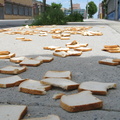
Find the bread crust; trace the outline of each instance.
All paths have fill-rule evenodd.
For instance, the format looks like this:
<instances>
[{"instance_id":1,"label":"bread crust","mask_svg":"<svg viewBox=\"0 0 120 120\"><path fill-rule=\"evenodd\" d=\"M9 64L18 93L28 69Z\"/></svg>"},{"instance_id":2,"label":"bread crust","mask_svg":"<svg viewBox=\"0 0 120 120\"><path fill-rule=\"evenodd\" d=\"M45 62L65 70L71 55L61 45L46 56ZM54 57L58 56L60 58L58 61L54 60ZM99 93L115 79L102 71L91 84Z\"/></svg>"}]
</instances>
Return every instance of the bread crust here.
<instances>
[{"instance_id":1,"label":"bread crust","mask_svg":"<svg viewBox=\"0 0 120 120\"><path fill-rule=\"evenodd\" d=\"M0 55L9 55L11 53L8 51L0 51Z\"/></svg>"},{"instance_id":2,"label":"bread crust","mask_svg":"<svg viewBox=\"0 0 120 120\"><path fill-rule=\"evenodd\" d=\"M19 118L19 120L20 120L26 115L27 111L27 107L25 107L25 108L21 114Z\"/></svg>"},{"instance_id":3,"label":"bread crust","mask_svg":"<svg viewBox=\"0 0 120 120\"><path fill-rule=\"evenodd\" d=\"M104 45L104 48L114 48L119 47L119 45Z\"/></svg>"},{"instance_id":4,"label":"bread crust","mask_svg":"<svg viewBox=\"0 0 120 120\"><path fill-rule=\"evenodd\" d=\"M36 67L40 65L41 64L43 63L41 61L40 63L34 64L29 64L25 63L27 64L22 63L18 64L21 66L27 66Z\"/></svg>"},{"instance_id":5,"label":"bread crust","mask_svg":"<svg viewBox=\"0 0 120 120\"><path fill-rule=\"evenodd\" d=\"M102 101L95 103L88 104L75 106L68 106L68 105L64 103L60 100L60 106L65 110L69 112L76 112L85 111L89 110L98 109L102 108L103 104L103 102Z\"/></svg>"},{"instance_id":6,"label":"bread crust","mask_svg":"<svg viewBox=\"0 0 120 120\"><path fill-rule=\"evenodd\" d=\"M120 64L119 62L112 62L114 63L110 62L104 61L99 61L99 65L100 64L108 65L115 66Z\"/></svg>"},{"instance_id":7,"label":"bread crust","mask_svg":"<svg viewBox=\"0 0 120 120\"><path fill-rule=\"evenodd\" d=\"M19 90L21 92L27 93L30 94L39 95L43 95L47 93L45 91L35 90L24 88L21 87Z\"/></svg>"},{"instance_id":8,"label":"bread crust","mask_svg":"<svg viewBox=\"0 0 120 120\"><path fill-rule=\"evenodd\" d=\"M15 57L15 53L11 54L10 56L10 54L6 55L2 55L1 54L0 59L10 59L11 57Z\"/></svg>"},{"instance_id":9,"label":"bread crust","mask_svg":"<svg viewBox=\"0 0 120 120\"><path fill-rule=\"evenodd\" d=\"M28 79L24 79L19 81L18 81L14 83L4 84L0 84L0 87L3 88L7 88L17 86L22 82Z\"/></svg>"},{"instance_id":10,"label":"bread crust","mask_svg":"<svg viewBox=\"0 0 120 120\"><path fill-rule=\"evenodd\" d=\"M25 67L21 70L17 69L15 69L12 71L6 71L8 70L4 71L6 70L0 70L0 73L7 74L19 74L26 71L27 69L27 67L23 66Z\"/></svg>"},{"instance_id":11,"label":"bread crust","mask_svg":"<svg viewBox=\"0 0 120 120\"><path fill-rule=\"evenodd\" d=\"M95 91L91 90L89 90L93 93L91 94L102 95L106 95L107 93L107 91L97 91L93 90ZM85 91L89 91L87 89L83 89L78 87L78 91L80 92Z\"/></svg>"}]
</instances>

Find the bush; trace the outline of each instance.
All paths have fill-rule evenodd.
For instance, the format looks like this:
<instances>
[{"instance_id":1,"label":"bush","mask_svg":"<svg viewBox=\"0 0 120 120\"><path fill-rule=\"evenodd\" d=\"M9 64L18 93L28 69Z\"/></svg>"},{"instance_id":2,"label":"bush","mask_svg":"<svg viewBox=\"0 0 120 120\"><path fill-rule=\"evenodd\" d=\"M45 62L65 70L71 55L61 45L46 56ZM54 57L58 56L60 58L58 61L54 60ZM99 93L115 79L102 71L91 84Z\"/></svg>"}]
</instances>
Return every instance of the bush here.
<instances>
[{"instance_id":1,"label":"bush","mask_svg":"<svg viewBox=\"0 0 120 120\"><path fill-rule=\"evenodd\" d=\"M55 7L55 3L54 2L53 6L50 7L46 9L46 12L42 13L42 14L36 17L35 18L32 25L51 25L56 24L57 25L62 24L60 25L66 24L66 20L65 16L63 12L60 8L61 7Z\"/></svg>"},{"instance_id":2,"label":"bush","mask_svg":"<svg viewBox=\"0 0 120 120\"><path fill-rule=\"evenodd\" d=\"M83 17L80 13L76 12L74 12L68 16L67 17L67 21L70 22L83 22Z\"/></svg>"}]
</instances>

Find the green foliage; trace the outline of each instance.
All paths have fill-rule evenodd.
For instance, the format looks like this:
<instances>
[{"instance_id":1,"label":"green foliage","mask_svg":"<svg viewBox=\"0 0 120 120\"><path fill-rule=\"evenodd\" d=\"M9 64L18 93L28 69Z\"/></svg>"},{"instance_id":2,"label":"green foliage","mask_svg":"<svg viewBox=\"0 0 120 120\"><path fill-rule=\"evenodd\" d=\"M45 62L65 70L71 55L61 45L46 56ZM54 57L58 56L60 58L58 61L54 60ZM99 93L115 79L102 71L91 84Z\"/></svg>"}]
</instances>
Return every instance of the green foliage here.
<instances>
[{"instance_id":1,"label":"green foliage","mask_svg":"<svg viewBox=\"0 0 120 120\"><path fill-rule=\"evenodd\" d=\"M79 13L77 12L78 11L74 12L68 16L66 18L68 22L83 22L83 16Z\"/></svg>"},{"instance_id":2,"label":"green foliage","mask_svg":"<svg viewBox=\"0 0 120 120\"><path fill-rule=\"evenodd\" d=\"M66 24L66 21L65 16L62 10L60 8L63 6L60 4L52 3L50 7L46 8L46 12L45 12L40 15L36 17L35 18L33 22L33 25L50 25L57 24L55 25L62 24L60 25L65 24Z\"/></svg>"},{"instance_id":3,"label":"green foliage","mask_svg":"<svg viewBox=\"0 0 120 120\"><path fill-rule=\"evenodd\" d=\"M89 18L93 18L93 15L97 12L97 8L96 4L92 1L88 3L88 10ZM87 9L87 6L86 7Z\"/></svg>"}]
</instances>

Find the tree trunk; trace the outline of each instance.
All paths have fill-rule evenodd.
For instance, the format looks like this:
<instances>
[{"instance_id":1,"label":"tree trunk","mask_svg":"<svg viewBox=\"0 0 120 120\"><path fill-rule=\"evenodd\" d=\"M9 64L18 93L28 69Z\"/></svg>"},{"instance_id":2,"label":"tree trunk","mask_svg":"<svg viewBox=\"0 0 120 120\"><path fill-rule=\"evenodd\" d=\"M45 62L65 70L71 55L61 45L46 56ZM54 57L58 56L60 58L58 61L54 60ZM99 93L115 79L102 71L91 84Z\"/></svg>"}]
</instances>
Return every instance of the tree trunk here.
<instances>
[{"instance_id":1,"label":"tree trunk","mask_svg":"<svg viewBox=\"0 0 120 120\"><path fill-rule=\"evenodd\" d=\"M71 8L71 15L73 13L73 9L72 0L70 0Z\"/></svg>"},{"instance_id":2,"label":"tree trunk","mask_svg":"<svg viewBox=\"0 0 120 120\"><path fill-rule=\"evenodd\" d=\"M46 10L46 0L43 0L43 12L47 11Z\"/></svg>"}]
</instances>

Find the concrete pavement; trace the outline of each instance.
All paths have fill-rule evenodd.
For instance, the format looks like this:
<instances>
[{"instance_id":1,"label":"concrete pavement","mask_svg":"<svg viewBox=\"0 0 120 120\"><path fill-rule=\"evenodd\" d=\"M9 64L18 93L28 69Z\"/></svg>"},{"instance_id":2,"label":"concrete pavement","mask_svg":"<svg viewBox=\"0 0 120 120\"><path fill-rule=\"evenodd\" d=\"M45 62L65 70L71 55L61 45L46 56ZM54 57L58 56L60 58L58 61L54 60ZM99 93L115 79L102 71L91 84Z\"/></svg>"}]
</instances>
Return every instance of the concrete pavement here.
<instances>
[{"instance_id":1,"label":"concrete pavement","mask_svg":"<svg viewBox=\"0 0 120 120\"><path fill-rule=\"evenodd\" d=\"M112 66L102 65L98 64L98 61L107 58L120 58L120 53L110 53L102 51L101 50L105 45L116 44L120 45L120 38L119 27L114 27L120 25L120 22L104 20L99 20L89 19L82 23L67 23L69 24L64 26L60 25L55 27L57 28L61 28L73 26L93 26L91 30L99 31L103 32L103 36L91 36L71 35L70 40L66 40L52 39L51 34L45 37L40 37L38 34L34 35L11 35L0 33L0 51L7 50L16 53L16 56L23 56L30 57L34 58L40 55L43 56L51 56L55 58L52 62L43 64L38 67L28 67L28 70L25 72L18 75L22 78L27 78L37 80L41 80L46 72L49 70L54 70L61 71L68 70L72 72L72 80L79 83L86 81L112 82L117 83L117 88L109 90L107 96L94 95L99 99L103 100L103 108L99 110L93 110L81 112L73 113L69 113L62 109L59 105L60 100L55 100L51 97L57 93L63 93L68 94L77 93L77 90L70 91L66 91L58 88L53 88L52 90L48 91L46 95L40 96L42 95L33 95L22 93L18 91L18 87L14 87L5 89L0 88L0 104L9 104L28 105L28 112L25 118L41 117L46 116L49 114L55 114L60 116L61 120L120 120L120 68L117 66ZM52 55L53 51L43 50L43 46L50 46L52 45L64 47L66 43L73 41L76 40L80 43L89 43L88 47L91 47L93 50L89 52L85 52L80 56L76 56L63 58L57 57ZM0 59L0 68L4 67L8 65L16 65L8 60ZM24 42L14 39L17 37L23 37L30 38L34 41L28 42ZM46 28L38 28L40 29L49 31L54 28L44 27ZM0 78L11 76L11 75L0 74ZM18 27L12 27L15 32Z\"/></svg>"}]
</instances>

